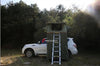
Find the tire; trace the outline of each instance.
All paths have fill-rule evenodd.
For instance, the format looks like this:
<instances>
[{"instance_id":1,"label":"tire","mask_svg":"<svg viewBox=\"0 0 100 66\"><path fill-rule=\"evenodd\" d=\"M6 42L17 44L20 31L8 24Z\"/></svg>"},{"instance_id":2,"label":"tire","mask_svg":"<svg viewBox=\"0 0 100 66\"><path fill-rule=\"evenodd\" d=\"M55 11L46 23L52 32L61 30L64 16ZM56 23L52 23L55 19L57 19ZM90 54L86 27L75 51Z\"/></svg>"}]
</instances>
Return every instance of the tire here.
<instances>
[{"instance_id":1,"label":"tire","mask_svg":"<svg viewBox=\"0 0 100 66\"><path fill-rule=\"evenodd\" d=\"M25 56L29 58L33 57L34 55L35 57L34 51L31 49L26 49L25 52Z\"/></svg>"}]
</instances>

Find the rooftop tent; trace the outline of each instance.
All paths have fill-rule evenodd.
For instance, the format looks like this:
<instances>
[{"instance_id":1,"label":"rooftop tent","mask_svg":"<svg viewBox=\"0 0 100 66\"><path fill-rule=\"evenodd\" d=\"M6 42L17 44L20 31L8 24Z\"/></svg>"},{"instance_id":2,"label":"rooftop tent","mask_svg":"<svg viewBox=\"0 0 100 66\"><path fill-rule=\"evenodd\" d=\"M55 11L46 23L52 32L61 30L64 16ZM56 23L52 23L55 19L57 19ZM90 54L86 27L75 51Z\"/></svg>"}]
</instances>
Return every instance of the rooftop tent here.
<instances>
[{"instance_id":1,"label":"rooftop tent","mask_svg":"<svg viewBox=\"0 0 100 66\"><path fill-rule=\"evenodd\" d=\"M64 23L47 23L47 33L52 32L67 32L66 24Z\"/></svg>"},{"instance_id":2,"label":"rooftop tent","mask_svg":"<svg viewBox=\"0 0 100 66\"><path fill-rule=\"evenodd\" d=\"M47 39L49 40L53 40L53 34L56 33L54 34L60 33L61 39L61 59L68 60L68 56L67 47L68 49L67 44L67 31L66 24L64 23L47 23ZM50 59L52 58L52 46L53 42L48 42L47 47L47 58Z\"/></svg>"},{"instance_id":3,"label":"rooftop tent","mask_svg":"<svg viewBox=\"0 0 100 66\"><path fill-rule=\"evenodd\" d=\"M62 24L51 24L51 30L54 31L61 31L62 29Z\"/></svg>"}]
</instances>

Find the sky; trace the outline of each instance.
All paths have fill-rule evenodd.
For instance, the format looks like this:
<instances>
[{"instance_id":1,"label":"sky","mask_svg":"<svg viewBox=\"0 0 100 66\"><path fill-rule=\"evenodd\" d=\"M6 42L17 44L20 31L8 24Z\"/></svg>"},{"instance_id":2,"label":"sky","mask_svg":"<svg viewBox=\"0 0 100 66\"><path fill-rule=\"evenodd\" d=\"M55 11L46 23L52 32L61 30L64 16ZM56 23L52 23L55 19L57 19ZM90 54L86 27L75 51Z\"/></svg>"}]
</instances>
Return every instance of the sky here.
<instances>
[{"instance_id":1,"label":"sky","mask_svg":"<svg viewBox=\"0 0 100 66\"><path fill-rule=\"evenodd\" d=\"M23 1L27 4L30 5L31 4L35 4L36 3L40 10L42 10L46 8L48 10L53 9L51 8L56 8L56 6L59 6L57 5L62 4L66 9L71 8L72 8L72 5L74 5L83 10L85 10L88 6L89 5L95 1L96 0L22 0ZM19 2L20 0L1 0L1 5L4 5L10 2L11 1L13 1L13 3Z\"/></svg>"}]
</instances>

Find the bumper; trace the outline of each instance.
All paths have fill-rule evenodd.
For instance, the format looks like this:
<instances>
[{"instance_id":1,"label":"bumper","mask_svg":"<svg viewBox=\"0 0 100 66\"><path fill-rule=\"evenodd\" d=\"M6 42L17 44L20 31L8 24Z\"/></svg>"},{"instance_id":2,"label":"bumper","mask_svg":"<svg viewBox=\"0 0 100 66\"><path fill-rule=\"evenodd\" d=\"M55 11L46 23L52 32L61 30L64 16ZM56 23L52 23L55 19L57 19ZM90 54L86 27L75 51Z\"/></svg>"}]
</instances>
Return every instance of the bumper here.
<instances>
[{"instance_id":1,"label":"bumper","mask_svg":"<svg viewBox=\"0 0 100 66\"><path fill-rule=\"evenodd\" d=\"M78 52L77 48L75 48L71 49L72 56L73 55L79 54L78 53Z\"/></svg>"}]
</instances>

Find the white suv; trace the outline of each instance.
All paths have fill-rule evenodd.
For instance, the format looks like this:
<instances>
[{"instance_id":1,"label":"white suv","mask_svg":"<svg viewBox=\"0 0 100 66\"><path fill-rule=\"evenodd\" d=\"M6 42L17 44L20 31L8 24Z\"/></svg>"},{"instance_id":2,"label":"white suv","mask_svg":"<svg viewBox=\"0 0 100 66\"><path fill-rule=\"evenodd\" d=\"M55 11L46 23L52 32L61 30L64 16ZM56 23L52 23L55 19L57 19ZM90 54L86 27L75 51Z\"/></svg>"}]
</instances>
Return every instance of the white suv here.
<instances>
[{"instance_id":1,"label":"white suv","mask_svg":"<svg viewBox=\"0 0 100 66\"><path fill-rule=\"evenodd\" d=\"M22 49L22 54L25 54L25 56L30 57L41 54L47 54L47 44L45 43L46 44L41 44L39 41L38 43L28 44L24 45L24 47ZM73 55L78 53L77 47L74 41L73 42L73 38L67 38L68 43L66 44L68 44L68 48L69 56Z\"/></svg>"}]
</instances>

